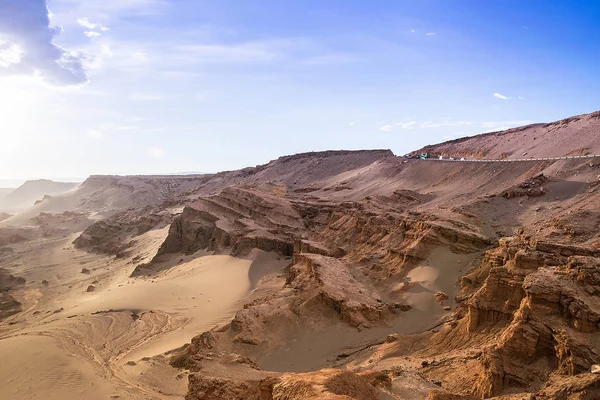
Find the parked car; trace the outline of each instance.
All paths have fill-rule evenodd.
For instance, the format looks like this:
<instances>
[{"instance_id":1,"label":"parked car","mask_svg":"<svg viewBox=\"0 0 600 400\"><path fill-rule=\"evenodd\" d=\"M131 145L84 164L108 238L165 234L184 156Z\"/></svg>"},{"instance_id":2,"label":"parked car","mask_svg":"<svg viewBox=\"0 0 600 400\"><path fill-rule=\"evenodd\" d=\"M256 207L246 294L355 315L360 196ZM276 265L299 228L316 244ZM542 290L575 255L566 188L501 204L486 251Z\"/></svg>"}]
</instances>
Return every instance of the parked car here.
<instances>
[{"instance_id":1,"label":"parked car","mask_svg":"<svg viewBox=\"0 0 600 400\"><path fill-rule=\"evenodd\" d=\"M464 157L460 158L460 161L464 161L468 160Z\"/></svg>"},{"instance_id":2,"label":"parked car","mask_svg":"<svg viewBox=\"0 0 600 400\"><path fill-rule=\"evenodd\" d=\"M428 153L422 153L420 156L421 159L429 159L430 157Z\"/></svg>"}]
</instances>

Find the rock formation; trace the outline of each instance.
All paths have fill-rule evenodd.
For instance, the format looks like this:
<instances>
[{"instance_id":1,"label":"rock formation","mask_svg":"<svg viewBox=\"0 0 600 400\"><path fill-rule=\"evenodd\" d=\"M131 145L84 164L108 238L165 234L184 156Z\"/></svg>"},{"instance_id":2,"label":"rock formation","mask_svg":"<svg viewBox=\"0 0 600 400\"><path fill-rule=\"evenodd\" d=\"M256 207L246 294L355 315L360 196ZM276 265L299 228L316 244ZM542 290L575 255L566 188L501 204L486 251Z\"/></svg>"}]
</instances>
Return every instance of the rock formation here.
<instances>
[{"instance_id":1,"label":"rock formation","mask_svg":"<svg viewBox=\"0 0 600 400\"><path fill-rule=\"evenodd\" d=\"M600 167L587 160L548 160L513 163L437 162L394 157L390 151L337 151L291 155L254 167L208 175L161 177L91 177L72 193L47 199L35 207L56 207L67 198L74 210L39 213L26 220L40 228L63 224L68 233L83 231L73 243L77 249L117 258L130 266L131 279L146 282L206 254L225 254L254 260L251 270L261 263L253 258L259 249L288 264L251 277L251 291L232 319L196 335L189 344L170 354L172 366L190 371L187 399L467 399L480 398L591 399L599 397L600 333L600 211ZM600 125L597 113L549 124L541 124L454 141L425 148L429 153L473 157L521 158L523 153L535 155L533 138L566 136L574 141L568 152L600 151L597 135L588 134ZM32 238L46 237L31 226L0 228L0 256L25 249ZM152 237L152 251L136 254L138 241ZM104 286L79 285L88 298L97 296ZM78 279L88 279L97 269L76 268ZM35 283L35 290L53 291L53 285ZM92 211L106 217L91 223ZM558 149L544 143L539 151Z\"/></svg>"}]
</instances>

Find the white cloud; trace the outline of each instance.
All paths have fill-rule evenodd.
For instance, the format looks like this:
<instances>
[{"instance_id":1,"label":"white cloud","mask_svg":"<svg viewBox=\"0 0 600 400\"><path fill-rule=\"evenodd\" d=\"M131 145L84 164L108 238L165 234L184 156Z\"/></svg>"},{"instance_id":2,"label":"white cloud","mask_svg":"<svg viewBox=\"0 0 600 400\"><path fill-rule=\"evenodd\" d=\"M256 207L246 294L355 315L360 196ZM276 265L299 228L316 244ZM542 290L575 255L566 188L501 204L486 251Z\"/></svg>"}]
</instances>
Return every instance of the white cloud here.
<instances>
[{"instance_id":1,"label":"white cloud","mask_svg":"<svg viewBox=\"0 0 600 400\"><path fill-rule=\"evenodd\" d=\"M164 155L164 151L162 148L156 147L152 147L149 149L149 153L152 157L157 158L162 158Z\"/></svg>"},{"instance_id":2,"label":"white cloud","mask_svg":"<svg viewBox=\"0 0 600 400\"><path fill-rule=\"evenodd\" d=\"M426 36L435 36L436 34L436 32L430 32L426 33Z\"/></svg>"},{"instance_id":3,"label":"white cloud","mask_svg":"<svg viewBox=\"0 0 600 400\"><path fill-rule=\"evenodd\" d=\"M407 122L397 123L395 124L399 126L403 129L411 129L420 124L415 121L411 121Z\"/></svg>"},{"instance_id":4,"label":"white cloud","mask_svg":"<svg viewBox=\"0 0 600 400\"><path fill-rule=\"evenodd\" d=\"M109 30L109 28L100 24L95 23L91 23L87 17L83 18L78 18L77 21L78 24L90 30L101 29L99 30L105 31Z\"/></svg>"},{"instance_id":5,"label":"white cloud","mask_svg":"<svg viewBox=\"0 0 600 400\"><path fill-rule=\"evenodd\" d=\"M355 122L351 122L347 125L350 126L354 126L355 124Z\"/></svg>"},{"instance_id":6,"label":"white cloud","mask_svg":"<svg viewBox=\"0 0 600 400\"><path fill-rule=\"evenodd\" d=\"M10 43L6 41L0 41L0 66L5 68L11 65L20 63L23 56L23 51L21 47L17 44Z\"/></svg>"},{"instance_id":7,"label":"white cloud","mask_svg":"<svg viewBox=\"0 0 600 400\"><path fill-rule=\"evenodd\" d=\"M498 93L494 93L493 96L498 99L505 100L509 100L510 98L510 97L502 95L503 94Z\"/></svg>"},{"instance_id":8,"label":"white cloud","mask_svg":"<svg viewBox=\"0 0 600 400\"><path fill-rule=\"evenodd\" d=\"M415 29L411 29L410 32L411 33L415 33Z\"/></svg>"},{"instance_id":9,"label":"white cloud","mask_svg":"<svg viewBox=\"0 0 600 400\"><path fill-rule=\"evenodd\" d=\"M87 17L85 18L79 18L77 19L77 23L82 26L89 29L96 29L97 25L90 22L88 18Z\"/></svg>"},{"instance_id":10,"label":"white cloud","mask_svg":"<svg viewBox=\"0 0 600 400\"><path fill-rule=\"evenodd\" d=\"M391 132L393 129L393 125L388 124L380 127L380 131L387 132Z\"/></svg>"},{"instance_id":11,"label":"white cloud","mask_svg":"<svg viewBox=\"0 0 600 400\"><path fill-rule=\"evenodd\" d=\"M100 139L104 137L104 135L102 131L96 129L92 129L87 132L87 136L90 138L95 139Z\"/></svg>"},{"instance_id":12,"label":"white cloud","mask_svg":"<svg viewBox=\"0 0 600 400\"><path fill-rule=\"evenodd\" d=\"M97 32L93 31L85 31L84 34L86 36L89 38L92 38L101 36L101 34Z\"/></svg>"},{"instance_id":13,"label":"white cloud","mask_svg":"<svg viewBox=\"0 0 600 400\"><path fill-rule=\"evenodd\" d=\"M35 76L41 78L40 80L55 86L79 85L87 83L88 79L80 57L55 44L55 38L60 34L61 30L50 26L47 4L44 0L30 0L28 1L18 1L2 2L0 16L0 30L2 34L0 41L0 51L4 75L14 75Z\"/></svg>"},{"instance_id":14,"label":"white cloud","mask_svg":"<svg viewBox=\"0 0 600 400\"><path fill-rule=\"evenodd\" d=\"M524 100L525 98L526 97L518 96L519 101L520 100Z\"/></svg>"}]
</instances>

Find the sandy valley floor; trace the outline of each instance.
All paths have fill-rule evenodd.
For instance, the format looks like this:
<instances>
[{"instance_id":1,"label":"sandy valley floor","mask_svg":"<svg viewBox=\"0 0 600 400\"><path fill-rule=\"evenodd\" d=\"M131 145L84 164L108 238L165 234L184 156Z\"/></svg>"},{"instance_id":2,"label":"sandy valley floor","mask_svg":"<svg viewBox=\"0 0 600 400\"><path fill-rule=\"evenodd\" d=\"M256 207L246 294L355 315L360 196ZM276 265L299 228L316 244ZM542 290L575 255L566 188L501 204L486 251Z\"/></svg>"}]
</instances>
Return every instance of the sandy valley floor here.
<instances>
[{"instance_id":1,"label":"sandy valley floor","mask_svg":"<svg viewBox=\"0 0 600 400\"><path fill-rule=\"evenodd\" d=\"M179 264L150 278L129 278L137 263L82 252L73 248L70 237L62 240L44 239L34 248L30 245L18 250L13 257L11 269L28 280L25 288L17 294L26 311L4 321L0 329L0 381L2 399L29 399L66 400L122 398L131 399L182 399L187 389L187 377L169 365L164 353L187 343L195 335L231 318L251 289L249 275L253 260L259 260L261 268L272 268L282 263L271 254L254 252L247 260L224 255L209 255L182 258ZM144 235L139 244L139 254L149 254L164 237L166 230L156 230Z\"/></svg>"}]
</instances>

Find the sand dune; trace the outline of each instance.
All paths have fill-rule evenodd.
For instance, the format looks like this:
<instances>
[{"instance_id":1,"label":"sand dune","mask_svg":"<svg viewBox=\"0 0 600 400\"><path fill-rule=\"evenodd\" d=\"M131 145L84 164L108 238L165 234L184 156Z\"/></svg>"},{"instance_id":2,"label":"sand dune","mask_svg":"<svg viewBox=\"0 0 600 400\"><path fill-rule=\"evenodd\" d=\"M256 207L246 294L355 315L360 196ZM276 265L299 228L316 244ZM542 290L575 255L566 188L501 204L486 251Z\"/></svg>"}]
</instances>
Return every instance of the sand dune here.
<instances>
[{"instance_id":1,"label":"sand dune","mask_svg":"<svg viewBox=\"0 0 600 400\"><path fill-rule=\"evenodd\" d=\"M22 276L42 278L49 282L47 288L35 281L28 284L17 294L24 304L25 311L8 319L0 331L0 386L10 399L46 398L51 399L106 399L110 396L132 399L158 398L163 399L183 398L188 382L168 365L162 354L185 344L197 333L229 320L250 289L249 271L255 259L260 259L261 269L282 263L271 255L257 251L243 259L222 255L199 254L183 258L181 262L153 277L145 279L129 277L135 265L122 260L84 253L74 249L68 240L42 241L41 253L28 251L25 246L16 258L25 261L28 267L18 270ZM151 249L164 232L149 232L141 240L137 250ZM83 267L90 272L81 274Z\"/></svg>"}]
</instances>

